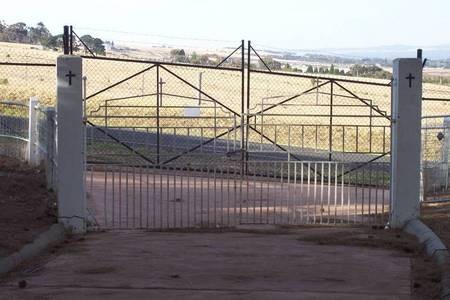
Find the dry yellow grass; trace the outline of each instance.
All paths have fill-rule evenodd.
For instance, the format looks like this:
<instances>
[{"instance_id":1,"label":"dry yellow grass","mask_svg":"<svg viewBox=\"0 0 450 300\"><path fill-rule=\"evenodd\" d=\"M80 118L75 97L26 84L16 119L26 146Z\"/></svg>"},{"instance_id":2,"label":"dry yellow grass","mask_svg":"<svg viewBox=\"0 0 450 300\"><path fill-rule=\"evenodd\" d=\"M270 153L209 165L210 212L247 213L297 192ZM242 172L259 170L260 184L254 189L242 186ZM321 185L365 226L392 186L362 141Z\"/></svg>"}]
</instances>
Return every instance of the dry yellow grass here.
<instances>
[{"instance_id":1,"label":"dry yellow grass","mask_svg":"<svg viewBox=\"0 0 450 300\"><path fill-rule=\"evenodd\" d=\"M160 126L165 127L167 132L177 126L177 134L187 133L188 127L191 135L199 135L201 129L205 137L211 137L240 123L240 117L232 112L241 113L241 73L237 71L207 69L179 66L166 66L158 71L163 82L162 89L164 94L160 111ZM356 98L352 94L371 102L390 116L390 87L370 84L339 81L347 79L368 82L389 83L385 80L336 76L332 76L341 85L333 84L333 121L332 142L334 151L384 152L389 150L389 120L383 117ZM331 83L296 98L251 119L251 125L280 144L308 148L329 149L330 100ZM156 67L102 93L89 99L87 109L92 114L91 121L100 125L105 125L105 104L107 99L108 111L108 126L147 127L156 128L156 98L157 84ZM5 100L14 100L25 101L31 96L36 96L46 105L55 105L55 69L51 67L29 67L0 65L0 99ZM250 115L270 106L314 87L314 81L310 78L257 73L251 73ZM151 66L151 64L85 59L83 64L84 74L87 78L87 92L88 96L107 87L116 82ZM0 43L0 61L54 63L58 53L53 51L37 49L29 45ZM214 109L214 102L202 100L201 111L202 118L173 118L183 116L183 106L194 106L198 104L198 91L191 87L186 81L197 87L199 72L202 72L202 91L230 109L228 110L219 104ZM450 98L450 87L436 84L424 84L424 97ZM450 103L438 102L424 102L423 115L450 114ZM253 142L261 142L261 136L250 130L248 139ZM231 137L240 140L240 130L231 133ZM378 126L369 130L368 125ZM178 79L174 74L180 76L183 80ZM116 99L134 96L134 98ZM209 98L203 94L202 99ZM211 129L215 125L218 129Z\"/></svg>"}]
</instances>

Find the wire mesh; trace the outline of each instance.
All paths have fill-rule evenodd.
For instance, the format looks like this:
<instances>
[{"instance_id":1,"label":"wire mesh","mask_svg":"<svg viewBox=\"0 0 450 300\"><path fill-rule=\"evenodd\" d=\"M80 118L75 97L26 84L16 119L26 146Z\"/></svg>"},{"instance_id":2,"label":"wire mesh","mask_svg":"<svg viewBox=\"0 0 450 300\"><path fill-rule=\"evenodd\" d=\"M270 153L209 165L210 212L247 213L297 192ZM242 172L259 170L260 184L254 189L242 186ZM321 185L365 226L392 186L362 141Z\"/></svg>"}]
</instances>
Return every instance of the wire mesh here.
<instances>
[{"instance_id":1,"label":"wire mesh","mask_svg":"<svg viewBox=\"0 0 450 300\"><path fill-rule=\"evenodd\" d=\"M56 71L55 64L57 52L50 51L41 49L31 45L2 43L0 46L0 99L8 101L18 101L24 103L32 96L38 97L42 104L49 105L55 105L56 95Z\"/></svg>"},{"instance_id":2,"label":"wire mesh","mask_svg":"<svg viewBox=\"0 0 450 300\"><path fill-rule=\"evenodd\" d=\"M371 160L382 155L382 161L389 162L390 140L390 82L373 82L352 80L335 77L317 77L295 73L254 70L250 72L249 111L250 118L248 134L249 138L249 150L253 157L261 158L265 156L273 158L284 159L307 160L312 159L321 160L356 161L362 162Z\"/></svg>"},{"instance_id":3,"label":"wire mesh","mask_svg":"<svg viewBox=\"0 0 450 300\"><path fill-rule=\"evenodd\" d=\"M450 200L449 179L449 167L448 163L449 147L450 103L450 86L446 77L445 69L437 68L430 65L423 68L423 90L422 113L422 155L423 201L429 201Z\"/></svg>"},{"instance_id":4,"label":"wire mesh","mask_svg":"<svg viewBox=\"0 0 450 300\"><path fill-rule=\"evenodd\" d=\"M88 147L88 161L135 164L173 164L223 158L229 153L240 149L240 136L239 131L242 82L240 69L195 67L180 64L142 63L126 63L118 61L92 59L85 59L85 74L87 78L87 117L89 125L87 129Z\"/></svg>"},{"instance_id":5,"label":"wire mesh","mask_svg":"<svg viewBox=\"0 0 450 300\"><path fill-rule=\"evenodd\" d=\"M1 155L13 157L24 160L27 156L28 138L29 125L28 122L28 115L29 111L28 106L21 103L1 101L0 104L0 151Z\"/></svg>"}]
</instances>

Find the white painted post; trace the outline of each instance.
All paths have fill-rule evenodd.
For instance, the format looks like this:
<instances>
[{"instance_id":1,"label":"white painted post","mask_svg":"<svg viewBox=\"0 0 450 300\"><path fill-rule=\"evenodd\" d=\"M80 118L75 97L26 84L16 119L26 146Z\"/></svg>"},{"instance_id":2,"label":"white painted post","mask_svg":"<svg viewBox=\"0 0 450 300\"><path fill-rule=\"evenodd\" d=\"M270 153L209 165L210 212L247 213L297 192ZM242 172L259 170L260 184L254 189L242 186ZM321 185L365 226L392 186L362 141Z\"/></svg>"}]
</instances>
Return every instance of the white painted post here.
<instances>
[{"instance_id":1,"label":"white painted post","mask_svg":"<svg viewBox=\"0 0 450 300\"><path fill-rule=\"evenodd\" d=\"M86 230L86 206L84 177L83 138L82 109L82 59L76 56L62 55L57 58L57 171L57 175L58 219L67 227L78 233L84 233Z\"/></svg>"},{"instance_id":2,"label":"white painted post","mask_svg":"<svg viewBox=\"0 0 450 300\"><path fill-rule=\"evenodd\" d=\"M444 134L443 145L441 151L441 163L439 167L439 174L437 179L439 183L439 188L445 191L448 189L448 179L449 161L450 139L450 117L444 117L443 122L443 136Z\"/></svg>"},{"instance_id":3,"label":"white painted post","mask_svg":"<svg viewBox=\"0 0 450 300\"><path fill-rule=\"evenodd\" d=\"M394 228L402 228L408 221L419 217L420 211L420 163L421 133L421 111L422 89L422 64L421 59L414 58L394 59L392 94L392 118L391 141L391 206L390 225Z\"/></svg>"},{"instance_id":4,"label":"white painted post","mask_svg":"<svg viewBox=\"0 0 450 300\"><path fill-rule=\"evenodd\" d=\"M28 127L29 137L27 153L28 159L28 163L33 166L39 165L38 152L38 138L37 121L38 123L37 117L36 108L39 103L38 99L35 97L30 97L29 102L29 122Z\"/></svg>"}]
</instances>

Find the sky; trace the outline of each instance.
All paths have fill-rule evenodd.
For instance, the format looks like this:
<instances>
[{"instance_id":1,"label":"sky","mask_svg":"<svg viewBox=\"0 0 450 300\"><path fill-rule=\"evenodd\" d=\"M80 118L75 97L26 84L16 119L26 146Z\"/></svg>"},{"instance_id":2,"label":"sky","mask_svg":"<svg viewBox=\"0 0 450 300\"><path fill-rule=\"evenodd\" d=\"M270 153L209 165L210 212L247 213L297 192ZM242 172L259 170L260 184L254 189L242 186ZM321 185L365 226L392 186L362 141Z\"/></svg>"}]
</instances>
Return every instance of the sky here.
<instances>
[{"instance_id":1,"label":"sky","mask_svg":"<svg viewBox=\"0 0 450 300\"><path fill-rule=\"evenodd\" d=\"M251 40L256 45L282 49L313 49L370 47L390 45L411 45L421 47L446 44L450 44L450 0L342 0L338 1L328 0L228 0L224 1L204 0L133 0L109 1L79 0L70 2L58 0L23 0L21 1L4 1L1 5L0 19L8 24L21 21L31 25L41 21L50 29L53 34L61 33L63 25L73 25L76 32L80 34L90 33L105 39L143 43L164 43L177 45L201 43L239 44L241 39Z\"/></svg>"}]
</instances>

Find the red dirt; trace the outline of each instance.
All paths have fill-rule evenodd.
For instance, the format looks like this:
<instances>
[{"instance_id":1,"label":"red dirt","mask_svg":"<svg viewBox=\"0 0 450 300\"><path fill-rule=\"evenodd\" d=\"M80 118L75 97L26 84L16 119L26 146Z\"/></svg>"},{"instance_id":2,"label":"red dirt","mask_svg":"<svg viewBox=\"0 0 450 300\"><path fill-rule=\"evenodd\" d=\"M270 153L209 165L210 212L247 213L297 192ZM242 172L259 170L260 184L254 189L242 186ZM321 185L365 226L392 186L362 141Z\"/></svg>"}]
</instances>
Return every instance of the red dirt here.
<instances>
[{"instance_id":1,"label":"red dirt","mask_svg":"<svg viewBox=\"0 0 450 300\"><path fill-rule=\"evenodd\" d=\"M33 241L36 236L47 229L52 224L56 222L56 198L52 192L47 190L46 185L45 173L42 168L33 168L18 160L8 157L0 156L0 257L6 256L18 250L24 245Z\"/></svg>"}]
</instances>

